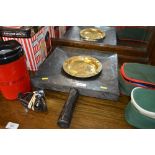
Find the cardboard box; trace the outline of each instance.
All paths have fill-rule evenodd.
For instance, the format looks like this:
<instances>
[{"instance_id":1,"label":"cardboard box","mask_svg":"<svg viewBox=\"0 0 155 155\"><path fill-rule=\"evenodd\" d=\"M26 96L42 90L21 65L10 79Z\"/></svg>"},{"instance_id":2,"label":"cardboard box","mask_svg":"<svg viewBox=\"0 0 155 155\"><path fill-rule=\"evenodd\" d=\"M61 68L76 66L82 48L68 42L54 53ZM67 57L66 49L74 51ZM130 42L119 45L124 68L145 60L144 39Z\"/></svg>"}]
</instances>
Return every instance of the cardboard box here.
<instances>
[{"instance_id":1,"label":"cardboard box","mask_svg":"<svg viewBox=\"0 0 155 155\"><path fill-rule=\"evenodd\" d=\"M14 26L16 27L0 27L0 34L2 37L4 41L11 40L17 40L22 46L25 52L27 66L29 70L33 71L37 71L39 66L41 65L49 53L52 48L51 41L52 33L54 30L54 28L52 27L47 26L37 27L27 27L21 26L23 27L18 27Z\"/></svg>"}]
</instances>

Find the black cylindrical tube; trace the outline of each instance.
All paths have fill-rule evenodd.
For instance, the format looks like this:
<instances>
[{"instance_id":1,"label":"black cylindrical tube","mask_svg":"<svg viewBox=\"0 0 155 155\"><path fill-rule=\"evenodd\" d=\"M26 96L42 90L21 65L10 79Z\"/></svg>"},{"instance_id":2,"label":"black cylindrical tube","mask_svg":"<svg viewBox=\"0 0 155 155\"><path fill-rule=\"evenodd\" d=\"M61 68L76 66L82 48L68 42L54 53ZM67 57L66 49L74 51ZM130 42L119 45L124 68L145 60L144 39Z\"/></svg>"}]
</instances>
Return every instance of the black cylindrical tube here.
<instances>
[{"instance_id":1,"label":"black cylindrical tube","mask_svg":"<svg viewBox=\"0 0 155 155\"><path fill-rule=\"evenodd\" d=\"M77 89L71 88L69 94L68 98L64 105L59 117L58 121L58 125L62 128L69 128L72 117L72 116L76 102L76 101L78 98L79 94Z\"/></svg>"}]
</instances>

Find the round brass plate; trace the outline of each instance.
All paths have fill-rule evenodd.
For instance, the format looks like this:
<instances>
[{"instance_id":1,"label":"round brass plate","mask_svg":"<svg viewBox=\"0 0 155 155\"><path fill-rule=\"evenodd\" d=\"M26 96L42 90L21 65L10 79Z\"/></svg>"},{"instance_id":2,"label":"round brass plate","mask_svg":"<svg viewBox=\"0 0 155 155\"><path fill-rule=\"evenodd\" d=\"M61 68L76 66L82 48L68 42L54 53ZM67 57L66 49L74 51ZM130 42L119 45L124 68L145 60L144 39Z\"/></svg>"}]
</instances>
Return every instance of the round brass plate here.
<instances>
[{"instance_id":1,"label":"round brass plate","mask_svg":"<svg viewBox=\"0 0 155 155\"><path fill-rule=\"evenodd\" d=\"M100 73L102 69L102 65L100 61L93 57L89 56L74 56L72 57L71 57L66 60L65 61L63 65L63 68L65 72L72 76L80 78L86 78L94 76Z\"/></svg>"},{"instance_id":2,"label":"round brass plate","mask_svg":"<svg viewBox=\"0 0 155 155\"><path fill-rule=\"evenodd\" d=\"M105 32L104 32L97 28L87 28L80 31L80 36L85 40L91 41L95 41L101 39L105 37Z\"/></svg>"}]
</instances>

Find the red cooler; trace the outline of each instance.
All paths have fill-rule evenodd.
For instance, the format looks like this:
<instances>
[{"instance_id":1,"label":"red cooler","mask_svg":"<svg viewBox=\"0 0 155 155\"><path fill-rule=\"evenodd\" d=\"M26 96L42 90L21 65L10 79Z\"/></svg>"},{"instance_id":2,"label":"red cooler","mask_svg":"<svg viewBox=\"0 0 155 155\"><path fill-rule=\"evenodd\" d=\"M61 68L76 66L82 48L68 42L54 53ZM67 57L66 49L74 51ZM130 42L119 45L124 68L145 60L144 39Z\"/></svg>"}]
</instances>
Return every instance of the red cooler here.
<instances>
[{"instance_id":1,"label":"red cooler","mask_svg":"<svg viewBox=\"0 0 155 155\"><path fill-rule=\"evenodd\" d=\"M17 41L13 40L9 40L9 41L2 42L0 45L0 91L6 99L12 100L17 99L19 93L22 93L31 91L30 79L29 74L27 70L26 64L26 60L24 54L24 52L21 46Z\"/></svg>"}]
</instances>

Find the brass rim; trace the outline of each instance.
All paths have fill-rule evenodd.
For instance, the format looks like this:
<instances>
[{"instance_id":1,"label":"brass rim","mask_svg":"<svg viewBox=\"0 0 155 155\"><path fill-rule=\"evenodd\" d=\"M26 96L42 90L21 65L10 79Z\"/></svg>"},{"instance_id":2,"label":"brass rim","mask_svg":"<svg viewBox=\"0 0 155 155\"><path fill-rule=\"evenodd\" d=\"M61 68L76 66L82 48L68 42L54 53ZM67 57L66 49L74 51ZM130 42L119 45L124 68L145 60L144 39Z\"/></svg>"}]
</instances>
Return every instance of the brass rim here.
<instances>
[{"instance_id":1,"label":"brass rim","mask_svg":"<svg viewBox=\"0 0 155 155\"><path fill-rule=\"evenodd\" d=\"M71 57L64 61L63 66L64 71L68 74L75 77L82 78L87 78L92 77L100 73L102 69L102 65L100 61L97 59L93 57L89 56L74 56L72 57Z\"/></svg>"}]
</instances>

